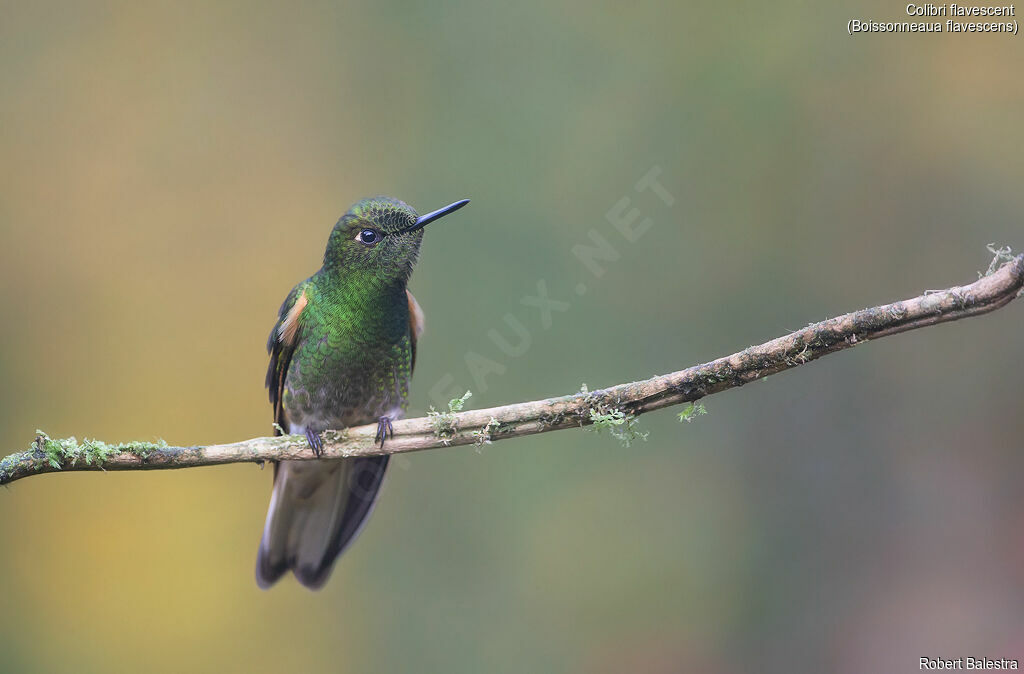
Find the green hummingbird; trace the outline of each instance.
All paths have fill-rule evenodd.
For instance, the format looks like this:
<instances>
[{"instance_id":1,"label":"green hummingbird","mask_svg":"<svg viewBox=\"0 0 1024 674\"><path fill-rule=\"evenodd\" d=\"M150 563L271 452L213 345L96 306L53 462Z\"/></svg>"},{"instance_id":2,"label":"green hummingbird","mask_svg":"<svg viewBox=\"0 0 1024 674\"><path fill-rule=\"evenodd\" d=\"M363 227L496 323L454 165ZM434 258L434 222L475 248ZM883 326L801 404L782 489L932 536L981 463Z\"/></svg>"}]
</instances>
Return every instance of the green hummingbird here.
<instances>
[{"instance_id":1,"label":"green hummingbird","mask_svg":"<svg viewBox=\"0 0 1024 674\"><path fill-rule=\"evenodd\" d=\"M423 328L423 311L406 287L421 246L424 226L467 205L466 199L421 216L404 202L384 196L358 201L335 223L328 240L322 268L288 293L267 344L270 360L266 380L277 426L290 434L304 434L316 456L321 456L321 431L377 422L376 440L382 444L392 431L392 421L403 416L416 356L416 342ZM373 507L388 461L387 456L346 459L280 462L275 465L273 490L257 559L256 577L259 587L268 588L290 568L300 583L314 590L324 585L338 556L355 538Z\"/></svg>"}]
</instances>

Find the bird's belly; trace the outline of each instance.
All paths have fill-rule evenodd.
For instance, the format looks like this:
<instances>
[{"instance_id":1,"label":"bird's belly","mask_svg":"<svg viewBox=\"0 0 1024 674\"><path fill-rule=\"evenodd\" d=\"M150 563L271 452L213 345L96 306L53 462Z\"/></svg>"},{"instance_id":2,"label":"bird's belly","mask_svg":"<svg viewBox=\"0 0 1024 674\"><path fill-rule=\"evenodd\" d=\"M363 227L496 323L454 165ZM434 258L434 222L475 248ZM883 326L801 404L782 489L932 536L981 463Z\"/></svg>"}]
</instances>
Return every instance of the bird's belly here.
<instances>
[{"instance_id":1,"label":"bird's belly","mask_svg":"<svg viewBox=\"0 0 1024 674\"><path fill-rule=\"evenodd\" d=\"M393 419L400 418L405 408L408 392L409 352L400 344L385 354L359 361L341 358L326 358L318 363L318 367L303 366L303 359L293 358L286 378L283 402L290 425L319 430L336 429L371 423L383 415Z\"/></svg>"}]
</instances>

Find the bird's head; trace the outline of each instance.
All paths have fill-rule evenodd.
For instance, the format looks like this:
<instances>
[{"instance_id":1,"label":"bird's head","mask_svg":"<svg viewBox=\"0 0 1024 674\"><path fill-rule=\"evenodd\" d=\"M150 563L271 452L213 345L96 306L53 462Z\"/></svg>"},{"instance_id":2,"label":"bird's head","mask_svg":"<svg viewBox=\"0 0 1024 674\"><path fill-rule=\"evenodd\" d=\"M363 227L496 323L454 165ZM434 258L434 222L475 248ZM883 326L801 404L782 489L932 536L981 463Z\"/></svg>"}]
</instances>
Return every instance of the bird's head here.
<instances>
[{"instance_id":1,"label":"bird's head","mask_svg":"<svg viewBox=\"0 0 1024 674\"><path fill-rule=\"evenodd\" d=\"M461 200L422 216L404 202L388 197L375 197L361 200L352 206L338 221L331 232L324 258L324 269L334 272L345 273L356 272L379 280L383 283L408 280L418 256L425 225L463 207L470 200Z\"/></svg>"}]
</instances>

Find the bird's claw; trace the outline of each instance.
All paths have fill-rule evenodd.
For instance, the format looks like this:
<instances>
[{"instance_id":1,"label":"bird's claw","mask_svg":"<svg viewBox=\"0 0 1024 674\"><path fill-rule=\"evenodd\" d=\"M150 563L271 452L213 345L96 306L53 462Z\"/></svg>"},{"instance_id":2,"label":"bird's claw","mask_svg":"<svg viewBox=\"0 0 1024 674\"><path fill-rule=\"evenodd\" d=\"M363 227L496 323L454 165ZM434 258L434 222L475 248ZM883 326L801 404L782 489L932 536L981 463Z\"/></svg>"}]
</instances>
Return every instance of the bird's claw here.
<instances>
[{"instance_id":1,"label":"bird's claw","mask_svg":"<svg viewBox=\"0 0 1024 674\"><path fill-rule=\"evenodd\" d=\"M309 429L308 428L305 432L306 439L312 450L315 457L319 458L323 454L322 445L322 440L319 432Z\"/></svg>"},{"instance_id":2,"label":"bird's claw","mask_svg":"<svg viewBox=\"0 0 1024 674\"><path fill-rule=\"evenodd\" d=\"M385 415L378 418L378 424L375 438L375 442L379 443L379 445L382 449L385 439L388 437L393 437L394 433L391 419Z\"/></svg>"}]
</instances>

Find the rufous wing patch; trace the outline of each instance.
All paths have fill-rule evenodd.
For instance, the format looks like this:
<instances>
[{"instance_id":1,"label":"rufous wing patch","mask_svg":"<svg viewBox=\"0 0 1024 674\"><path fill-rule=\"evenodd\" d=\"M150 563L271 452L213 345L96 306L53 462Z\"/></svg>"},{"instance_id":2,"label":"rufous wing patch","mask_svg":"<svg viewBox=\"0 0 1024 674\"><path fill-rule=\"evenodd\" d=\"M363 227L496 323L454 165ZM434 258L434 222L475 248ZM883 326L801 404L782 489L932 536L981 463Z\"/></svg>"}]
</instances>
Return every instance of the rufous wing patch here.
<instances>
[{"instance_id":1,"label":"rufous wing patch","mask_svg":"<svg viewBox=\"0 0 1024 674\"><path fill-rule=\"evenodd\" d=\"M417 341L424 329L425 325L425 318L423 310L411 292L407 290L409 317L409 322L410 332L413 342Z\"/></svg>"},{"instance_id":2,"label":"rufous wing patch","mask_svg":"<svg viewBox=\"0 0 1024 674\"><path fill-rule=\"evenodd\" d=\"M425 322L424 312L412 294L407 289L407 293L409 314L409 322L411 354L410 366L411 370L415 369L417 346L417 340L424 330Z\"/></svg>"},{"instance_id":3,"label":"rufous wing patch","mask_svg":"<svg viewBox=\"0 0 1024 674\"><path fill-rule=\"evenodd\" d=\"M300 315L309 302L304 289L301 294L296 300L294 304L282 321L279 330L280 341L287 346L293 346L298 329Z\"/></svg>"}]
</instances>

